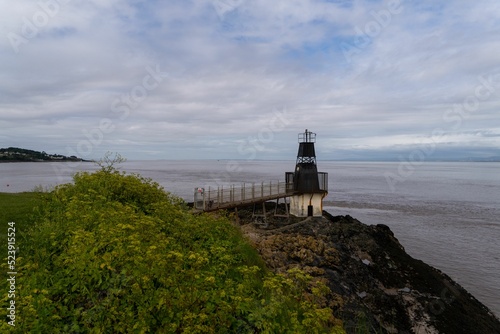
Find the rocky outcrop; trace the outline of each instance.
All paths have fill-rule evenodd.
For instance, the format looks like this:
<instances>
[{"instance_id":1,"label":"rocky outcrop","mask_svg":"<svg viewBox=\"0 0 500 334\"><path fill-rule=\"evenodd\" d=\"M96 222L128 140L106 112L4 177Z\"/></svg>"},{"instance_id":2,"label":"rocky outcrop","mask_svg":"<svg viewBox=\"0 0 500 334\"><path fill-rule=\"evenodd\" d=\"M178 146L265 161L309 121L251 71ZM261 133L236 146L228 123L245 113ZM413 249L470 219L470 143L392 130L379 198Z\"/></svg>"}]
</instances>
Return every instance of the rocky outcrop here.
<instances>
[{"instance_id":1,"label":"rocky outcrop","mask_svg":"<svg viewBox=\"0 0 500 334\"><path fill-rule=\"evenodd\" d=\"M240 210L239 215L243 232L259 251L262 257L269 267L278 272L282 272L293 267L299 267L314 276L326 279L331 290L330 305L338 318L344 321L345 328L348 333L478 333L500 333L500 322L488 309L469 293L444 273L408 255L389 228L384 225L368 226L349 216L340 216L334 217L325 212L323 218L309 218L305 220L288 220L267 218L266 224L255 224L246 210Z\"/></svg>"}]
</instances>

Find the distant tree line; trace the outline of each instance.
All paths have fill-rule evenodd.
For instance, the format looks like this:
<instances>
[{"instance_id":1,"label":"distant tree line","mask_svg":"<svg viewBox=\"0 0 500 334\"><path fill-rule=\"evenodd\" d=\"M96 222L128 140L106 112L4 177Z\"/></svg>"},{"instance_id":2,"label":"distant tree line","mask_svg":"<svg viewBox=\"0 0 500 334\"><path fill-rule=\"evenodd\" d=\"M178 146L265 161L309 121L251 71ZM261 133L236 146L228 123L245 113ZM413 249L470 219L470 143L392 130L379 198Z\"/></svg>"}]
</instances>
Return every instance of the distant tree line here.
<instances>
[{"instance_id":1,"label":"distant tree line","mask_svg":"<svg viewBox=\"0 0 500 334\"><path fill-rule=\"evenodd\" d=\"M66 156L55 154L48 154L44 151L41 152L32 150L13 147L7 148L0 148L0 162L14 162L53 161L80 161L81 159L75 156L66 157Z\"/></svg>"}]
</instances>

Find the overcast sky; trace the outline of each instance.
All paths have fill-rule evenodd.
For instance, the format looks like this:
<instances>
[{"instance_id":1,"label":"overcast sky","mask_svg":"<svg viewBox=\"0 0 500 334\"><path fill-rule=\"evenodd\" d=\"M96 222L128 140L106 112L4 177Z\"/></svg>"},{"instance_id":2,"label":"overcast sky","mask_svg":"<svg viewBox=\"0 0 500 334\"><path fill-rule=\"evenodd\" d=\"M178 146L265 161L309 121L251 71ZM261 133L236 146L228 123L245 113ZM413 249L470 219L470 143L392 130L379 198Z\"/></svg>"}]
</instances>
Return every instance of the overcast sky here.
<instances>
[{"instance_id":1,"label":"overcast sky","mask_svg":"<svg viewBox=\"0 0 500 334\"><path fill-rule=\"evenodd\" d=\"M500 156L500 5L498 0L411 1L287 0L170 0L166 1L70 0L1 1L0 16L0 147L13 146L87 158L100 158L108 151L117 152L130 159L294 159L297 151L297 134L307 129L317 133L317 159L407 159L434 160L447 157Z\"/></svg>"}]
</instances>

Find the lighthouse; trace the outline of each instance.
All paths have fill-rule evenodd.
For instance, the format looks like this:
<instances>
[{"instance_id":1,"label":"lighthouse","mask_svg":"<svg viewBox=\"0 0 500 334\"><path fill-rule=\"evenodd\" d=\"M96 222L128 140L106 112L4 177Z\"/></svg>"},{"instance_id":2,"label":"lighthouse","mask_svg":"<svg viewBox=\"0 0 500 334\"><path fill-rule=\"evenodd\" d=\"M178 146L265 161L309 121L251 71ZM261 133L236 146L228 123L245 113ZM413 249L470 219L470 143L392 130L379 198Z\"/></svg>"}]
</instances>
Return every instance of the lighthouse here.
<instances>
[{"instance_id":1,"label":"lighthouse","mask_svg":"<svg viewBox=\"0 0 500 334\"><path fill-rule=\"evenodd\" d=\"M321 217L323 209L322 202L328 192L328 173L318 172L316 162L315 145L316 137L316 133L311 132L306 129L305 132L298 135L298 139L299 145L296 163L295 172L286 172L286 180L289 187L293 187L293 194L290 198L290 214L299 217Z\"/></svg>"}]
</instances>

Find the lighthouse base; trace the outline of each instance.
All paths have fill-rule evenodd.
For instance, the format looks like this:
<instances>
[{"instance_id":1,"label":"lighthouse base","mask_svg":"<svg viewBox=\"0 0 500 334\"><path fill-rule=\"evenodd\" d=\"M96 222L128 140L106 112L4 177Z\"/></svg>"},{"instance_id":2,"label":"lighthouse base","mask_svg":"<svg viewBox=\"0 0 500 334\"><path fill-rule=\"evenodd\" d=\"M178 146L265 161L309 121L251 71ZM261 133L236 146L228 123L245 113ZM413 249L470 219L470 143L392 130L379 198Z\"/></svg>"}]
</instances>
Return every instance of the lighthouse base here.
<instances>
[{"instance_id":1,"label":"lighthouse base","mask_svg":"<svg viewBox=\"0 0 500 334\"><path fill-rule=\"evenodd\" d=\"M310 216L317 217L321 217L323 209L322 206L322 201L325 195L326 194L322 194L317 193L313 194L306 194L298 195L290 197L290 214L299 217L306 217Z\"/></svg>"}]
</instances>

